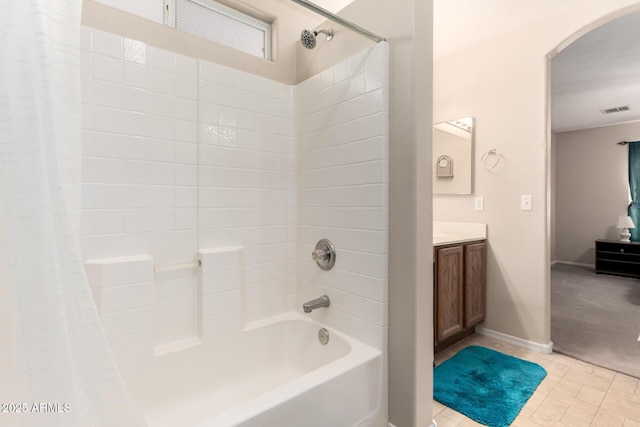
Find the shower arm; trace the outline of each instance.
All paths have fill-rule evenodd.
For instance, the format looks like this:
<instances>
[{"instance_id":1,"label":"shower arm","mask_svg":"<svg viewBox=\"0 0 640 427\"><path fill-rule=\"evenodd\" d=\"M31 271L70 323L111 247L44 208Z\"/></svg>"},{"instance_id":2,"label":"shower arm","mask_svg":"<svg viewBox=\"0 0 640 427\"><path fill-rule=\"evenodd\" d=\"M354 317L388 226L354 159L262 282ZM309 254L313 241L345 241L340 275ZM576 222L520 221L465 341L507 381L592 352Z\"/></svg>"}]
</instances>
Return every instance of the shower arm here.
<instances>
[{"instance_id":1,"label":"shower arm","mask_svg":"<svg viewBox=\"0 0 640 427\"><path fill-rule=\"evenodd\" d=\"M317 35L318 33L325 34L327 39L327 40L331 40L334 36L334 33L332 29L328 30L320 29L316 30L313 32Z\"/></svg>"},{"instance_id":2,"label":"shower arm","mask_svg":"<svg viewBox=\"0 0 640 427\"><path fill-rule=\"evenodd\" d=\"M375 34L334 14L323 8L307 0L291 0L294 2L308 9L353 31L376 42L386 41L386 39Z\"/></svg>"}]
</instances>

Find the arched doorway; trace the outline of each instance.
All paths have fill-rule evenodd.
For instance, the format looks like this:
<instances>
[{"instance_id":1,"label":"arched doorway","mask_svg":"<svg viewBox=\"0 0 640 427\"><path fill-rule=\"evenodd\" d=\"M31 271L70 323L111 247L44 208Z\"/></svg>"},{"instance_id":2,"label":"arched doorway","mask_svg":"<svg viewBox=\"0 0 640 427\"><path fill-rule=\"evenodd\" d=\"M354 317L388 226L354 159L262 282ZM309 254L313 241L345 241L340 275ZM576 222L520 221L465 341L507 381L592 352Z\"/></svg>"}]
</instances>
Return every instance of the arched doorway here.
<instances>
[{"instance_id":1,"label":"arched doorway","mask_svg":"<svg viewBox=\"0 0 640 427\"><path fill-rule=\"evenodd\" d=\"M640 8L633 6L605 17L577 32L549 54L549 118L547 164L549 257L550 263L550 316L551 336L555 350L585 361L640 378L640 354L636 341L640 332L640 314L637 309L640 301L635 280L594 274L595 240L619 240L616 222L619 216L625 215L628 202L627 148L615 144L623 140L640 141L640 73L635 72L640 66L640 33L634 30L640 27Z\"/></svg>"}]
</instances>

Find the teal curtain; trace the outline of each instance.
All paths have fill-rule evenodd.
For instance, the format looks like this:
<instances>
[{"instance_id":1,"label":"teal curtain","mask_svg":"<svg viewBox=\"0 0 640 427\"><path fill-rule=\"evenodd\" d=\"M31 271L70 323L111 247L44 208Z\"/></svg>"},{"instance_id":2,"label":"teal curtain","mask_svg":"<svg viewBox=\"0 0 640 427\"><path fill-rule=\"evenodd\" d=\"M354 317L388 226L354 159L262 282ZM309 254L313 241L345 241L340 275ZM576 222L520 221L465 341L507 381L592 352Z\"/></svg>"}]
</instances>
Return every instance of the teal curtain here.
<instances>
[{"instance_id":1,"label":"teal curtain","mask_svg":"<svg viewBox=\"0 0 640 427\"><path fill-rule=\"evenodd\" d=\"M630 240L633 241L640 241L640 141L629 142L629 183L631 198L632 200L628 208L628 214L632 219L636 227L636 228L630 230L631 235Z\"/></svg>"}]
</instances>

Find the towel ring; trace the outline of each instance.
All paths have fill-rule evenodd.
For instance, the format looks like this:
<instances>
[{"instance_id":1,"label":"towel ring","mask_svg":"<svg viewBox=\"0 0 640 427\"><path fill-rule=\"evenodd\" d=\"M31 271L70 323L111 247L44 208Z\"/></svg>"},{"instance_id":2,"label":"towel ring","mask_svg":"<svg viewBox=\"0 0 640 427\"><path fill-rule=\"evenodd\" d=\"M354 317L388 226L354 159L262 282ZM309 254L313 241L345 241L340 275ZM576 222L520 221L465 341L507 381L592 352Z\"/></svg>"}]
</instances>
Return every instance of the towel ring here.
<instances>
[{"instance_id":1,"label":"towel ring","mask_svg":"<svg viewBox=\"0 0 640 427\"><path fill-rule=\"evenodd\" d=\"M496 149L491 149L483 154L481 158L481 164L484 169L489 170L495 168L498 164L500 160L500 155L498 154ZM495 156L495 160L491 161L491 156Z\"/></svg>"}]
</instances>

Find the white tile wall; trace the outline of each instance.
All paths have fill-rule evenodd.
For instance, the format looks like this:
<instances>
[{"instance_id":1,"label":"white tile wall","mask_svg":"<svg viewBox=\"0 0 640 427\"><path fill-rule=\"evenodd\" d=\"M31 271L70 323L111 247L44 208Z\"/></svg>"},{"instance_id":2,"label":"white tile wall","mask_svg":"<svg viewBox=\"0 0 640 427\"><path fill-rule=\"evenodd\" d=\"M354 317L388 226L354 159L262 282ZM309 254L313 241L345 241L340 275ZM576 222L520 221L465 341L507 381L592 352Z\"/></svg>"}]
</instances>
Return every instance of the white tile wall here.
<instances>
[{"instance_id":1,"label":"white tile wall","mask_svg":"<svg viewBox=\"0 0 640 427\"><path fill-rule=\"evenodd\" d=\"M292 249L295 279L295 309L300 310L303 301L327 294L332 301L330 309L319 309L311 315L332 327L338 328L378 348L382 348L387 327L388 231L388 78L387 71L388 45L381 43L300 84L293 90L294 109L297 113L295 150L297 211ZM320 238L328 238L334 243L337 252L336 265L332 271L322 271L310 258L316 243Z\"/></svg>"},{"instance_id":2,"label":"white tile wall","mask_svg":"<svg viewBox=\"0 0 640 427\"><path fill-rule=\"evenodd\" d=\"M86 260L148 253L164 263L177 263L193 260L197 247L197 181L198 65L196 60L149 46L143 43L94 29L84 28L82 45L83 87L86 116L84 134L93 141L92 150L84 150L84 192L93 200L85 202L83 237L83 255Z\"/></svg>"},{"instance_id":3,"label":"white tile wall","mask_svg":"<svg viewBox=\"0 0 640 427\"><path fill-rule=\"evenodd\" d=\"M120 368L124 371L134 370L141 363L151 363L154 353L154 314L155 292L153 273L154 260L149 256L106 258L85 262L85 269L91 286L98 311L102 319L104 329Z\"/></svg>"},{"instance_id":4,"label":"white tile wall","mask_svg":"<svg viewBox=\"0 0 640 427\"><path fill-rule=\"evenodd\" d=\"M288 86L201 60L199 109L200 129L199 208L200 245L203 249L224 246L244 246L243 282L246 287L242 297L246 321L285 312L288 293L288 253L283 249L288 242L289 182L289 164L286 160L292 139L293 126L290 114L291 92ZM225 298L227 307L232 310L241 302L239 290L231 290L214 297L205 297L207 302L213 304L215 299ZM217 304L218 310L211 314L219 314L221 306Z\"/></svg>"},{"instance_id":5,"label":"white tile wall","mask_svg":"<svg viewBox=\"0 0 640 427\"><path fill-rule=\"evenodd\" d=\"M198 337L200 320L199 315L199 306L201 298L198 286L198 272L196 268L187 268L179 270L156 272L154 277L155 293L156 297L154 303L154 343L156 348L165 346L192 338Z\"/></svg>"},{"instance_id":6,"label":"white tile wall","mask_svg":"<svg viewBox=\"0 0 640 427\"><path fill-rule=\"evenodd\" d=\"M201 310L202 316L202 336L206 339L220 332L224 323L217 323L223 321L225 315L238 314L237 319L245 320L241 314L241 310L243 302L242 288L245 283L244 275L245 259L246 255L243 246L230 247L202 250L198 253L202 264L201 271L200 287L202 296ZM240 322L231 322L226 332L232 331L239 332Z\"/></svg>"},{"instance_id":7,"label":"white tile wall","mask_svg":"<svg viewBox=\"0 0 640 427\"><path fill-rule=\"evenodd\" d=\"M95 29L82 28L83 139L83 184L82 251L105 321L105 327L116 349L139 349L126 362L145 360L153 346L166 347L197 335L205 338L241 328L241 323L299 308L303 300L327 293L332 297L332 311L313 313L334 327L350 332L375 345L381 343L386 321L388 153L387 140L387 45L380 45L343 62L294 88L206 61L200 61ZM202 258L201 276L194 270L159 273L131 283L110 282L110 277L137 255L144 255L145 265L186 263ZM335 271L321 273L309 260L314 243L324 236L333 240L339 252Z\"/></svg>"}]
</instances>

